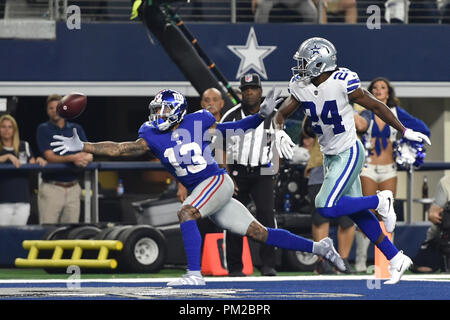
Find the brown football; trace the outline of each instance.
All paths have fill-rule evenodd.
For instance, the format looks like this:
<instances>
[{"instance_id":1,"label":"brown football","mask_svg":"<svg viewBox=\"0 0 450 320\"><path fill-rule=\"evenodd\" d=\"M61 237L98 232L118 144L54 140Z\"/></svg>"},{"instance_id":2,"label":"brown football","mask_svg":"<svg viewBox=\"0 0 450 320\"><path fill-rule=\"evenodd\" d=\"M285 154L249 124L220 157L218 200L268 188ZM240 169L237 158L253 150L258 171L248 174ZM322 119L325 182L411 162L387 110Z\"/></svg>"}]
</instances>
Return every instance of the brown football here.
<instances>
[{"instance_id":1,"label":"brown football","mask_svg":"<svg viewBox=\"0 0 450 320\"><path fill-rule=\"evenodd\" d=\"M67 95L63 97L60 101L57 106L57 111L60 116L66 119L74 119L82 114L85 108L87 103L87 98L84 94L75 92Z\"/></svg>"}]
</instances>

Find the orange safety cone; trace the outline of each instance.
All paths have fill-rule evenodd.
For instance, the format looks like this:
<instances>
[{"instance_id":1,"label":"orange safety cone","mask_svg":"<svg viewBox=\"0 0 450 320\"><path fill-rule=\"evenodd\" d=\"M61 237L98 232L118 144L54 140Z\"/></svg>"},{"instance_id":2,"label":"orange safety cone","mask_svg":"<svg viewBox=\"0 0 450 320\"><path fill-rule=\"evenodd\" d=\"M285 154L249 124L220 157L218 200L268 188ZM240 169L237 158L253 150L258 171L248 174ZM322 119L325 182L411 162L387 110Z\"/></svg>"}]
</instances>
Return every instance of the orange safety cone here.
<instances>
[{"instance_id":1,"label":"orange safety cone","mask_svg":"<svg viewBox=\"0 0 450 320\"><path fill-rule=\"evenodd\" d=\"M390 277L389 265L389 261L379 249L375 246L375 254L374 258L375 266L375 277L379 279L389 279ZM384 234L392 241L392 234L387 232L385 228L384 222L380 221L380 226Z\"/></svg>"},{"instance_id":2,"label":"orange safety cone","mask_svg":"<svg viewBox=\"0 0 450 320\"><path fill-rule=\"evenodd\" d=\"M209 233L205 235L203 251L201 265L201 271L203 275L222 276L228 275L228 271L225 267L224 246L224 237L223 233ZM247 237L243 237L243 252L242 256L243 262L243 274L249 275L253 273L253 265L252 261Z\"/></svg>"},{"instance_id":3,"label":"orange safety cone","mask_svg":"<svg viewBox=\"0 0 450 320\"><path fill-rule=\"evenodd\" d=\"M244 236L243 239L243 252L242 254L243 268L242 272L246 275L252 275L253 273L253 265L250 250L247 236Z\"/></svg>"}]
</instances>

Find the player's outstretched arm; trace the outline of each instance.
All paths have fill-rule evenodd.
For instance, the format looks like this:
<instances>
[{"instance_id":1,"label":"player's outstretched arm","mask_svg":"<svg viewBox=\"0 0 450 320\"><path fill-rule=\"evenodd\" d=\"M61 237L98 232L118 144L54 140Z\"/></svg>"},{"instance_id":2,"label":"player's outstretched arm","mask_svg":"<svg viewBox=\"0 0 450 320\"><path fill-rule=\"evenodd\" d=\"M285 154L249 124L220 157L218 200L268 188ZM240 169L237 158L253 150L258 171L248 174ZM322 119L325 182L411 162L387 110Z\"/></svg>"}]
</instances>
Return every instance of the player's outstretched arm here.
<instances>
[{"instance_id":1,"label":"player's outstretched arm","mask_svg":"<svg viewBox=\"0 0 450 320\"><path fill-rule=\"evenodd\" d=\"M256 129L264 120L272 115L274 111L276 106L282 101L282 98L279 98L282 90L276 91L274 87L269 90L269 91L264 100L261 104L259 112L253 115L237 121L230 121L219 123L212 125L211 129L215 129L219 131L224 135L231 132L229 131L235 131L239 129L246 131L250 129Z\"/></svg>"},{"instance_id":2,"label":"player's outstretched arm","mask_svg":"<svg viewBox=\"0 0 450 320\"><path fill-rule=\"evenodd\" d=\"M146 153L148 151L150 151L147 144L143 138L139 138L138 140L131 142L116 142L108 141L93 143L84 142L84 147L83 151L97 155L116 156L139 156Z\"/></svg>"},{"instance_id":3,"label":"player's outstretched arm","mask_svg":"<svg viewBox=\"0 0 450 320\"><path fill-rule=\"evenodd\" d=\"M360 88L349 94L349 98L351 102L354 102L365 107L373 112L381 118L385 122L396 129L403 134L404 137L409 140L420 142L424 141L431 145L429 138L423 134L404 127L387 105L375 98L370 92L365 89Z\"/></svg>"},{"instance_id":4,"label":"player's outstretched arm","mask_svg":"<svg viewBox=\"0 0 450 320\"><path fill-rule=\"evenodd\" d=\"M144 139L141 138L133 142L116 142L106 141L94 143L85 142L81 141L77 133L77 130L74 128L72 137L66 137L58 135L54 135L53 137L56 141L51 142L51 146L54 147L53 152L62 155L68 152L77 152L82 151L96 155L117 156L139 156L150 150Z\"/></svg>"}]
</instances>

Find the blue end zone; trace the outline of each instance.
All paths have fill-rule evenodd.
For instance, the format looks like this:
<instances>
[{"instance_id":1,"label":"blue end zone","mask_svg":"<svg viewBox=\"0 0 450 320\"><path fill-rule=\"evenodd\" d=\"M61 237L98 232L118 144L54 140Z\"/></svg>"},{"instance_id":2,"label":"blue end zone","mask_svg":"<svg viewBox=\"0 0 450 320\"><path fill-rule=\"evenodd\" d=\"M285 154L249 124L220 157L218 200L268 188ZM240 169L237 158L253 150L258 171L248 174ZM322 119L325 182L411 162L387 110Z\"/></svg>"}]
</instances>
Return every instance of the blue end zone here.
<instances>
[{"instance_id":1,"label":"blue end zone","mask_svg":"<svg viewBox=\"0 0 450 320\"><path fill-rule=\"evenodd\" d=\"M315 280L298 280L292 279L279 281L274 279L267 280L262 277L256 277L255 281L244 279L238 281L228 278L207 278L207 285L203 287L195 287L169 288L165 286L169 279L142 279L138 281L116 280L118 281L87 280L80 282L60 281L24 282L0 281L0 299L63 300L139 300L143 299L158 300L223 300L238 301L261 300L422 300L450 300L450 278L443 276L439 279L422 277L418 280L418 276L407 276L398 285L383 285L384 280L380 280L370 277L363 279L335 279L318 280L311 276Z\"/></svg>"}]
</instances>

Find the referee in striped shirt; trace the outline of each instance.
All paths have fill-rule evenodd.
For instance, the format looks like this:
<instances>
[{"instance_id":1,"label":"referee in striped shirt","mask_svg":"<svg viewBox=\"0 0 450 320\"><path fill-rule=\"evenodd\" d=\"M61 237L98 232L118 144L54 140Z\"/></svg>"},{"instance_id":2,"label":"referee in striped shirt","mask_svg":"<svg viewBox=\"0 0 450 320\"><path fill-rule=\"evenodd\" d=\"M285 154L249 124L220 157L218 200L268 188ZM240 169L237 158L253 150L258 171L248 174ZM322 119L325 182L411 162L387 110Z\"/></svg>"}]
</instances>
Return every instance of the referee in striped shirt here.
<instances>
[{"instance_id":1,"label":"referee in striped shirt","mask_svg":"<svg viewBox=\"0 0 450 320\"><path fill-rule=\"evenodd\" d=\"M246 206L253 200L256 207L256 217L264 226L275 228L274 205L274 176L272 160L274 144L274 129L272 125L272 117L268 117L258 128L243 135L234 136L225 140L225 144L227 169L229 174L235 182L235 193L234 197ZM254 73L242 76L240 80L240 89L242 93L242 102L229 110L222 117L220 122L240 120L258 112L262 101L262 90L260 77ZM242 270L243 266L241 257L242 253L242 237L227 231L226 236L226 253L227 265L230 276L243 276ZM276 276L275 263L275 248L271 246L261 245L259 253L261 262L260 271L263 276Z\"/></svg>"}]
</instances>

